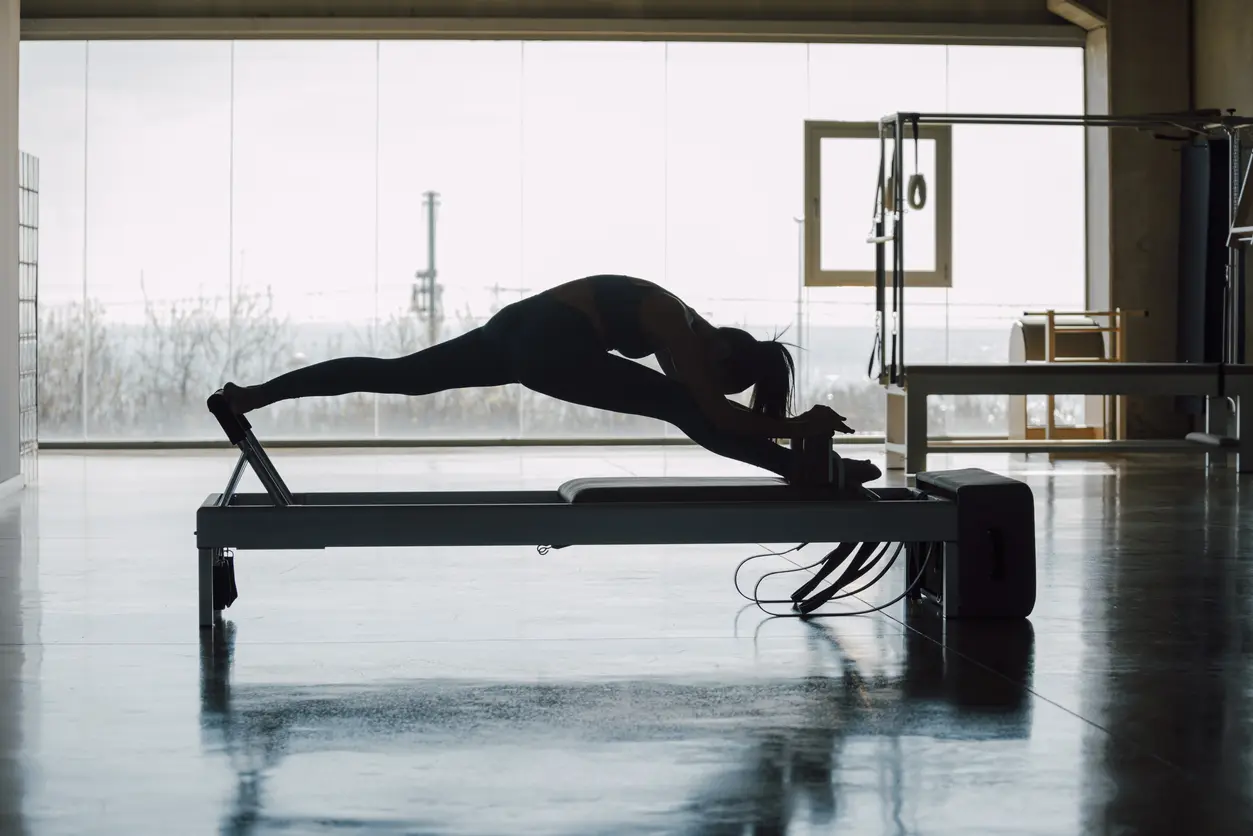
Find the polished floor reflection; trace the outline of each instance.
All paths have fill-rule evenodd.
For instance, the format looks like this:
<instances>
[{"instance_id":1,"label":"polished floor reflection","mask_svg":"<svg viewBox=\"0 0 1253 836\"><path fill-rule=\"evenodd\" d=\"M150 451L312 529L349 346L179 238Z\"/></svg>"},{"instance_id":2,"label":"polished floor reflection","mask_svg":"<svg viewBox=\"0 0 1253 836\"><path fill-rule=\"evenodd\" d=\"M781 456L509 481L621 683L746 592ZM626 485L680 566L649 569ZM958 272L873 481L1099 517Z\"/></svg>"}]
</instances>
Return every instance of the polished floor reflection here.
<instances>
[{"instance_id":1,"label":"polished floor reflection","mask_svg":"<svg viewBox=\"0 0 1253 836\"><path fill-rule=\"evenodd\" d=\"M212 635L196 630L194 508L229 475L229 453L44 454L37 488L0 502L0 834L571 834L1247 834L1253 832L1253 575L1248 482L1184 456L1084 463L1003 456L936 457L931 467L978 466L1015 475L1032 485L1037 500L1040 602L1029 624L955 624L896 603L879 615L808 622L768 618L735 595L730 572L754 547L578 548L541 555L527 548L240 553L237 562L241 596ZM739 468L692 449L276 452L275 461L296 489L537 488L586 475L730 474ZM893 598L905 581L894 569L868 602ZM789 565L772 558L758 572Z\"/></svg>"}]
</instances>

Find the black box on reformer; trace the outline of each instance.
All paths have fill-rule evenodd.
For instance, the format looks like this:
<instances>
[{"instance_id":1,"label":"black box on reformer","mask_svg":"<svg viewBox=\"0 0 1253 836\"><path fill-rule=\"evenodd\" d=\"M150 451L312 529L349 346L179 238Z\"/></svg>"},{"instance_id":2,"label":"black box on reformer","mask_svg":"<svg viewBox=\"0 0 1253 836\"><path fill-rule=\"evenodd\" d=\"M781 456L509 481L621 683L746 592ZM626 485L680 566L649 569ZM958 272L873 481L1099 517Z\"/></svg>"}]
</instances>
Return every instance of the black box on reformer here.
<instances>
[{"instance_id":1,"label":"black box on reformer","mask_svg":"<svg viewBox=\"0 0 1253 836\"><path fill-rule=\"evenodd\" d=\"M1033 494L1026 483L978 469L918 473L915 487L923 494L952 501L957 507L958 538L955 542L909 545L906 573L910 580L917 576L930 550L930 560L919 584L910 596L936 605L944 618L1026 618L1033 610L1036 597L1035 521Z\"/></svg>"}]
</instances>

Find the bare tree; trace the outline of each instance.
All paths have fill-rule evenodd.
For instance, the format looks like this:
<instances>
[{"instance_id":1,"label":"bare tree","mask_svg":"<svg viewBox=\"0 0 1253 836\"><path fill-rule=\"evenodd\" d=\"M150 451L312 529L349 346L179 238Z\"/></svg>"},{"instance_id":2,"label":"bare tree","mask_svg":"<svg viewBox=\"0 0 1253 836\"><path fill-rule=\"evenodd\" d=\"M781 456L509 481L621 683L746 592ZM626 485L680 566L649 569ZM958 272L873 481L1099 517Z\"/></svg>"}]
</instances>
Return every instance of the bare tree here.
<instances>
[{"instance_id":1,"label":"bare tree","mask_svg":"<svg viewBox=\"0 0 1253 836\"><path fill-rule=\"evenodd\" d=\"M286 317L280 318L275 314L272 288L267 286L263 291L239 290L233 296L228 314L227 331L228 339L218 343L221 354L221 375L223 379L263 379L274 375L288 363L291 353L290 323Z\"/></svg>"},{"instance_id":2,"label":"bare tree","mask_svg":"<svg viewBox=\"0 0 1253 836\"><path fill-rule=\"evenodd\" d=\"M126 366L119 360L111 329L106 321L103 306L94 300L86 304L78 303L42 308L39 313L38 391L40 428L43 435L76 435L83 432L85 417L87 431L111 433L123 426L127 416L129 386ZM87 377L86 405L84 403L84 373Z\"/></svg>"},{"instance_id":3,"label":"bare tree","mask_svg":"<svg viewBox=\"0 0 1253 836\"><path fill-rule=\"evenodd\" d=\"M213 313L214 302L203 295L191 300L178 300L166 303L156 303L149 296L141 278L141 289L144 299L144 328L141 342L138 396L149 414L167 419L184 410L193 395L202 399L209 385L208 373L224 329Z\"/></svg>"},{"instance_id":4,"label":"bare tree","mask_svg":"<svg viewBox=\"0 0 1253 836\"><path fill-rule=\"evenodd\" d=\"M205 396L229 377L240 375L252 379L265 378L281 367L289 351L288 324L274 315L272 290L236 292L226 316L221 316L222 298L200 295L192 299L158 303L150 298L141 279L145 316L140 345L136 397L149 420L156 420L163 431L170 432L199 420Z\"/></svg>"}]
</instances>

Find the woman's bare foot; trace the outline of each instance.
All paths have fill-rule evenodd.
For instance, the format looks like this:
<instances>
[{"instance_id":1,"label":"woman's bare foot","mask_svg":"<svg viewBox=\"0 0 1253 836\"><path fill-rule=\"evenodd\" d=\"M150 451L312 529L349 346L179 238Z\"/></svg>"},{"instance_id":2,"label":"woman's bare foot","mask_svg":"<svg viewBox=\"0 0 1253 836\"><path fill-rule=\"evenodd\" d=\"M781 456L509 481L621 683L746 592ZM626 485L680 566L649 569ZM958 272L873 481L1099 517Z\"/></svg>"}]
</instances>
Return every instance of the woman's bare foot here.
<instances>
[{"instance_id":1,"label":"woman's bare foot","mask_svg":"<svg viewBox=\"0 0 1253 836\"><path fill-rule=\"evenodd\" d=\"M254 387L243 387L227 382L222 388L223 395L226 400L227 404L236 415L241 415L259 408L264 405Z\"/></svg>"}]
</instances>

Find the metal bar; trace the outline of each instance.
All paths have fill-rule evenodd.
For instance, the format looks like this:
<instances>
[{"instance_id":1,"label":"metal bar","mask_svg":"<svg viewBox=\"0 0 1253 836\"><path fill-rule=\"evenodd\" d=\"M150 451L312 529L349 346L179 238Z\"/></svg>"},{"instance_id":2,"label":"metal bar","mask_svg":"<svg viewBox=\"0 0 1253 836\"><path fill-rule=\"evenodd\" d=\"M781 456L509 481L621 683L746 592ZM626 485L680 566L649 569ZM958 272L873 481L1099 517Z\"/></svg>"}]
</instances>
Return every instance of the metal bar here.
<instances>
[{"instance_id":1,"label":"metal bar","mask_svg":"<svg viewBox=\"0 0 1253 836\"><path fill-rule=\"evenodd\" d=\"M478 505L377 505L371 504L217 507L210 496L197 512L197 546L202 549L318 549L340 547L498 546L558 544L569 545L737 544L750 543L868 541L953 541L957 535L956 505L936 499L829 502L698 503L578 503Z\"/></svg>"},{"instance_id":2,"label":"metal bar","mask_svg":"<svg viewBox=\"0 0 1253 836\"><path fill-rule=\"evenodd\" d=\"M247 455L241 451L240 455L229 479L226 487L223 492L221 504L226 505L230 503L231 499L235 494L238 485L248 461Z\"/></svg>"},{"instance_id":3,"label":"metal bar","mask_svg":"<svg viewBox=\"0 0 1253 836\"><path fill-rule=\"evenodd\" d=\"M525 490L507 491L460 491L376 492L321 492L299 493L293 495L293 506L316 507L331 505L376 505L383 506L434 505L521 505L556 504L564 502L559 492L555 490L529 491ZM229 505L233 508L256 507L269 507L273 505L268 495L263 493L239 493Z\"/></svg>"},{"instance_id":4,"label":"metal bar","mask_svg":"<svg viewBox=\"0 0 1253 836\"><path fill-rule=\"evenodd\" d=\"M905 379L905 283L906 279L905 262L905 233L904 226L905 188L904 167L905 145L904 118L898 113L895 130L894 189L894 218L893 237L894 261L893 267L894 317L894 357L899 351L899 367L894 363L894 382L901 384Z\"/></svg>"},{"instance_id":5,"label":"metal bar","mask_svg":"<svg viewBox=\"0 0 1253 836\"><path fill-rule=\"evenodd\" d=\"M1166 363L1055 363L1019 364L971 364L915 365L910 367L908 397L919 395L956 395L960 394L1007 395L1221 395L1220 368L1218 364Z\"/></svg>"},{"instance_id":6,"label":"metal bar","mask_svg":"<svg viewBox=\"0 0 1253 836\"><path fill-rule=\"evenodd\" d=\"M1231 355L1226 362L1239 364L1244 362L1246 337L1245 330L1245 254L1242 249L1228 248L1228 259L1231 277L1233 304L1232 343ZM1244 181L1243 162L1243 144L1240 132L1229 129L1229 190L1230 212L1229 225L1234 226L1238 223Z\"/></svg>"},{"instance_id":7,"label":"metal bar","mask_svg":"<svg viewBox=\"0 0 1253 836\"><path fill-rule=\"evenodd\" d=\"M1139 310L1128 310L1117 309L1108 311L1051 311L1057 317L1099 317L1124 316L1147 317L1147 311ZM1048 315L1050 311L1029 311L1024 311L1023 316L1043 317Z\"/></svg>"},{"instance_id":8,"label":"metal bar","mask_svg":"<svg viewBox=\"0 0 1253 836\"><path fill-rule=\"evenodd\" d=\"M1196 443L1183 439L1141 440L1087 439L1004 439L994 440L929 438L926 445L928 452L941 453L974 452L979 453L1031 453L1052 452L1115 453L1189 453L1204 452Z\"/></svg>"},{"instance_id":9,"label":"metal bar","mask_svg":"<svg viewBox=\"0 0 1253 836\"><path fill-rule=\"evenodd\" d=\"M647 437L625 438L589 437L511 438L491 437L449 438L329 437L271 439L266 442L267 449L314 449L405 448L420 449L518 447L586 447L697 446L687 437ZM55 440L41 441L40 446L43 450L147 450L221 449L236 448L227 439L201 439L129 440L92 439L84 440Z\"/></svg>"},{"instance_id":10,"label":"metal bar","mask_svg":"<svg viewBox=\"0 0 1253 836\"><path fill-rule=\"evenodd\" d=\"M878 240L875 244L875 262L876 346L878 365L877 376L881 382L885 382L886 324L885 310L886 306L886 241ZM883 191L887 186L882 182L887 168L886 149L886 139L883 126L879 126L880 163L878 172L879 182L876 186L876 193L879 197L875 210L874 235L880 239L884 238L886 223L886 206Z\"/></svg>"},{"instance_id":11,"label":"metal bar","mask_svg":"<svg viewBox=\"0 0 1253 836\"><path fill-rule=\"evenodd\" d=\"M1053 323L1055 333L1061 332L1072 333L1096 333L1117 332L1119 329L1115 326L1103 326L1073 325L1065 323ZM1065 358L1051 358L1055 360Z\"/></svg>"},{"instance_id":12,"label":"metal bar","mask_svg":"<svg viewBox=\"0 0 1253 836\"><path fill-rule=\"evenodd\" d=\"M245 430L245 437L240 446L245 452L260 480L272 497L276 505L288 505L292 503L292 497L290 492L252 431L252 429Z\"/></svg>"},{"instance_id":13,"label":"metal bar","mask_svg":"<svg viewBox=\"0 0 1253 836\"><path fill-rule=\"evenodd\" d=\"M1220 128L1239 129L1253 126L1253 118L1249 117L1202 114L1182 114L1091 115L1032 114L1012 115L1008 114L936 113L922 113L904 112L883 117L883 121L895 121L898 115L912 122L916 119L920 124L949 125L963 124L1016 125L1041 125L1103 127L1177 127L1185 126L1215 130Z\"/></svg>"},{"instance_id":14,"label":"metal bar","mask_svg":"<svg viewBox=\"0 0 1253 836\"><path fill-rule=\"evenodd\" d=\"M314 450L403 450L513 448L546 447L697 447L695 443L685 438L657 439L571 439L567 441L554 439L536 443L526 439L387 439L358 439L330 436L318 439L290 439L267 442L267 449ZM161 450L214 450L237 449L224 440L191 439L183 440L87 440L39 441L40 452L136 451L141 452ZM839 446L873 444L879 441L873 435L859 435L840 437Z\"/></svg>"}]
</instances>

